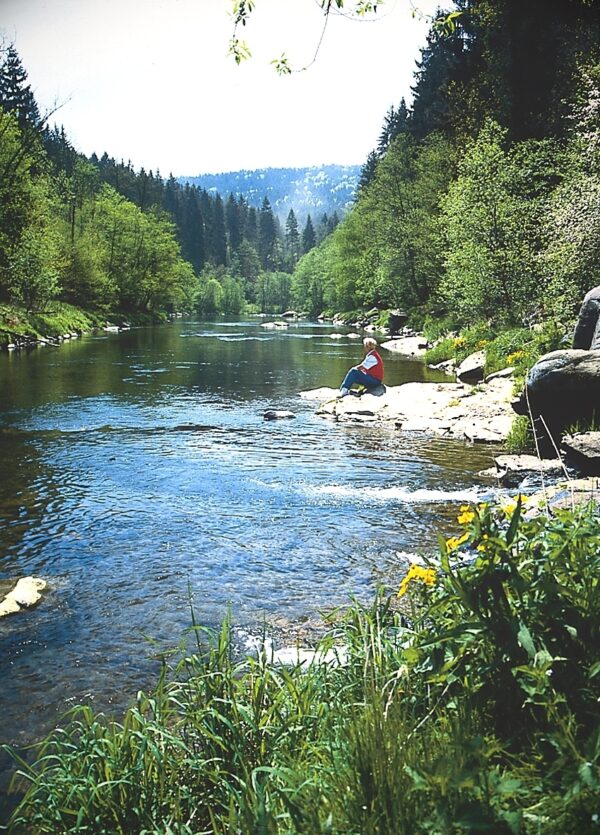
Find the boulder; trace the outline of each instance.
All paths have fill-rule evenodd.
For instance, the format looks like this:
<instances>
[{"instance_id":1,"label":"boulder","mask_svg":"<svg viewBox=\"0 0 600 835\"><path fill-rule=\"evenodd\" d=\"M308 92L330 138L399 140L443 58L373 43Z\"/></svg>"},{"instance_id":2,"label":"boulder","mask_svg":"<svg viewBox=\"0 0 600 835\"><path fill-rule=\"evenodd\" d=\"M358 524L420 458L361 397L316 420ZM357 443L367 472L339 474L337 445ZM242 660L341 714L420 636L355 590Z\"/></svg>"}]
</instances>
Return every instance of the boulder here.
<instances>
[{"instance_id":1,"label":"boulder","mask_svg":"<svg viewBox=\"0 0 600 835\"><path fill-rule=\"evenodd\" d=\"M579 433L568 435L562 440L562 447L566 454L567 458L579 471L588 475L600 475L600 432L594 431L595 432Z\"/></svg>"},{"instance_id":2,"label":"boulder","mask_svg":"<svg viewBox=\"0 0 600 835\"><path fill-rule=\"evenodd\" d=\"M397 309L389 311L388 326L391 336L395 336L406 323L408 319L408 314L403 311Z\"/></svg>"},{"instance_id":3,"label":"boulder","mask_svg":"<svg viewBox=\"0 0 600 835\"><path fill-rule=\"evenodd\" d=\"M547 486L542 490L529 496L526 512L527 516L534 515L541 511L561 509L568 509L572 510L593 503L598 504L600 493L600 479L593 477L582 478L560 481L553 485Z\"/></svg>"},{"instance_id":4,"label":"boulder","mask_svg":"<svg viewBox=\"0 0 600 835\"><path fill-rule=\"evenodd\" d=\"M296 417L296 416L293 412L284 410L266 410L263 415L264 420L292 419Z\"/></svg>"},{"instance_id":5,"label":"boulder","mask_svg":"<svg viewBox=\"0 0 600 835\"><path fill-rule=\"evenodd\" d=\"M456 362L453 358L446 360L442 361L436 364L429 364L428 367L433 370L439 370L454 377L456 373Z\"/></svg>"},{"instance_id":6,"label":"boulder","mask_svg":"<svg viewBox=\"0 0 600 835\"><path fill-rule=\"evenodd\" d=\"M38 603L41 597L41 591L46 588L46 582L40 578L30 577L25 577L20 579L12 590L4 598L0 603L0 617L16 613L25 608L29 608Z\"/></svg>"},{"instance_id":7,"label":"boulder","mask_svg":"<svg viewBox=\"0 0 600 835\"><path fill-rule=\"evenodd\" d=\"M386 350L406 356L419 356L425 353L428 345L427 341L424 336L417 335L415 336L405 336L392 339L385 342L381 343L380 347Z\"/></svg>"},{"instance_id":8,"label":"boulder","mask_svg":"<svg viewBox=\"0 0 600 835\"><path fill-rule=\"evenodd\" d=\"M578 319L573 338L573 348L583 350L600 350L600 329L599 325L600 309L600 286L597 286L588 292L585 296L579 312Z\"/></svg>"},{"instance_id":9,"label":"boulder","mask_svg":"<svg viewBox=\"0 0 600 835\"><path fill-rule=\"evenodd\" d=\"M484 377L484 371L486 356L484 351L478 351L468 356L458 367L456 371L457 379L461 382L471 384L475 384L483 381Z\"/></svg>"},{"instance_id":10,"label":"boulder","mask_svg":"<svg viewBox=\"0 0 600 835\"><path fill-rule=\"evenodd\" d=\"M566 474L561 459L541 459L533 455L507 455L495 456L496 470L494 474L502 486L509 487L518 487L526 480L537 484L542 482L545 475L554 477Z\"/></svg>"},{"instance_id":11,"label":"boulder","mask_svg":"<svg viewBox=\"0 0 600 835\"><path fill-rule=\"evenodd\" d=\"M503 369L497 371L490 374L485 377L485 382L487 383L494 379L503 378L513 378L515 371L514 367L510 366Z\"/></svg>"},{"instance_id":12,"label":"boulder","mask_svg":"<svg viewBox=\"0 0 600 835\"><path fill-rule=\"evenodd\" d=\"M554 454L564 430L570 426L589 424L600 415L600 352L577 349L565 349L552 352L541 357L528 374L523 392L512 404L516 413L531 416L540 451L543 457L550 457Z\"/></svg>"}]
</instances>

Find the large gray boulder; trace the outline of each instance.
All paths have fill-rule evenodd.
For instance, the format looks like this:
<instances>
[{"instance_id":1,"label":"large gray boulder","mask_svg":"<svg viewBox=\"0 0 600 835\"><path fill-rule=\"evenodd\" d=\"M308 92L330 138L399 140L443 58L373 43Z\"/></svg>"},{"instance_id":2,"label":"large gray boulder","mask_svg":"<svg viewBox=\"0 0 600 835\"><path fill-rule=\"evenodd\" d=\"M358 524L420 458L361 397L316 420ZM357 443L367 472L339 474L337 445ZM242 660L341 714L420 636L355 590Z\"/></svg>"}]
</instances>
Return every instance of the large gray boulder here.
<instances>
[{"instance_id":1,"label":"large gray boulder","mask_svg":"<svg viewBox=\"0 0 600 835\"><path fill-rule=\"evenodd\" d=\"M562 442L562 448L566 452L567 458L580 472L590 475L600 475L600 432L594 431L585 433L578 433L566 436Z\"/></svg>"},{"instance_id":2,"label":"large gray boulder","mask_svg":"<svg viewBox=\"0 0 600 835\"><path fill-rule=\"evenodd\" d=\"M517 414L528 415L532 418L541 453L545 457L551 457L565 429L578 425L582 426L600 418L600 352L576 349L566 349L552 352L540 358L528 374L524 391L512 405Z\"/></svg>"},{"instance_id":3,"label":"large gray boulder","mask_svg":"<svg viewBox=\"0 0 600 835\"><path fill-rule=\"evenodd\" d=\"M545 476L554 478L566 474L565 468L560 458L540 460L537 456L524 454L516 455L503 454L494 458L496 469L493 474L501 485L507 487L520 487L526 480L528 484L543 484Z\"/></svg>"},{"instance_id":4,"label":"large gray boulder","mask_svg":"<svg viewBox=\"0 0 600 835\"><path fill-rule=\"evenodd\" d=\"M389 312L388 325L391 337L392 336L396 335L408 320L408 314L400 310L396 309Z\"/></svg>"},{"instance_id":5,"label":"large gray boulder","mask_svg":"<svg viewBox=\"0 0 600 835\"><path fill-rule=\"evenodd\" d=\"M573 339L573 348L585 350L600 350L600 330L599 326L600 318L600 286L597 286L588 292L585 296L579 312L578 319Z\"/></svg>"},{"instance_id":6,"label":"large gray boulder","mask_svg":"<svg viewBox=\"0 0 600 835\"><path fill-rule=\"evenodd\" d=\"M460 364L456 370L456 375L457 379L464 383L475 384L481 382L484 378L484 373L486 357L485 351L478 351L470 355Z\"/></svg>"}]
</instances>

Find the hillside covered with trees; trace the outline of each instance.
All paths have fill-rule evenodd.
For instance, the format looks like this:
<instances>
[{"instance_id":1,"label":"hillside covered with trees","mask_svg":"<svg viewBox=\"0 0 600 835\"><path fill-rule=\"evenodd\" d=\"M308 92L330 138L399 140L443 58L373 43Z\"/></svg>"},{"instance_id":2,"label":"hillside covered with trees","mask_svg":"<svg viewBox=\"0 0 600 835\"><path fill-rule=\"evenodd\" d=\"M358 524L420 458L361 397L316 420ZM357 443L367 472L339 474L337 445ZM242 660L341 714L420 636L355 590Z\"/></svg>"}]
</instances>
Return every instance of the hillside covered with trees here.
<instances>
[{"instance_id":1,"label":"hillside covered with trees","mask_svg":"<svg viewBox=\"0 0 600 835\"><path fill-rule=\"evenodd\" d=\"M363 166L357 204L331 237L299 261L294 277L296 303L314 313L324 309L345 311L366 307L405 307L419 326L432 317L458 329L481 320L508 327L555 316L564 321L572 317L584 293L599 281L600 255L600 15L598 4L568 0L526 3L458 0L457 28L450 34L432 29L416 70L411 108L401 105L387 114L379 144Z\"/></svg>"},{"instance_id":2,"label":"hillside covered with trees","mask_svg":"<svg viewBox=\"0 0 600 835\"><path fill-rule=\"evenodd\" d=\"M454 30L432 28L416 69L411 106L403 99L386 113L378 143L362 167L355 203L340 223L339 214L300 217L291 206L282 223L267 193L258 201L258 186L252 184L252 199L237 192L243 172L227 182L230 194L140 169L105 155L86 158L72 147L62 128L48 128L37 107L15 48L4 47L0 77L2 192L0 255L0 299L35 311L56 300L99 312L118 310L126 314L195 309L202 315L258 310L276 312L293 306L310 314L404 307L414 323L440 332L485 322L495 330L553 318L569 321L585 291L598 281L600 235L599 18L598 5L581 0L534 0L524 7L510 0L459 0ZM273 203L280 205L283 194L273 192Z\"/></svg>"},{"instance_id":3,"label":"hillside covered with trees","mask_svg":"<svg viewBox=\"0 0 600 835\"><path fill-rule=\"evenodd\" d=\"M117 161L106 153L87 158L73 147L63 128L48 125L49 116L41 116L17 50L11 43L0 50L0 302L4 342L20 332L68 330L68 319L80 321L73 308L84 309L94 322L112 315L127 319L160 316L173 311L196 311L205 316L251 310L283 310L291 305L291 273L299 259L330 234L340 220L336 212L305 217L301 224L290 206L282 225L265 194L257 208L241 195L225 197L201 187L177 182L173 175L164 180L158 172L136 170L131 162Z\"/></svg>"},{"instance_id":4,"label":"hillside covered with trees","mask_svg":"<svg viewBox=\"0 0 600 835\"><path fill-rule=\"evenodd\" d=\"M323 165L303 168L270 168L193 176L179 177L178 182L197 186L210 192L243 196L249 205L259 209L265 196L268 199L275 213L283 223L292 208L300 222L304 223L309 214L313 217L343 215L352 206L360 174L360 166Z\"/></svg>"}]
</instances>

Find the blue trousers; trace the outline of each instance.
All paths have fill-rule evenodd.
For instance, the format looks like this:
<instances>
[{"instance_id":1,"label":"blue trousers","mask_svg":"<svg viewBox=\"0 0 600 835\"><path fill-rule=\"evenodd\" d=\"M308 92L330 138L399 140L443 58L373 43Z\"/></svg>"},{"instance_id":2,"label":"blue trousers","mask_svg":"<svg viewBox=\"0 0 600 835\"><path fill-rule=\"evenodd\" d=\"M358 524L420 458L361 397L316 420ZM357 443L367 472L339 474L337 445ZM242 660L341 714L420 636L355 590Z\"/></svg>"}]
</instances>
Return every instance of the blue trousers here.
<instances>
[{"instance_id":1,"label":"blue trousers","mask_svg":"<svg viewBox=\"0 0 600 835\"><path fill-rule=\"evenodd\" d=\"M349 390L353 384L361 384L368 388L374 388L380 385L382 381L375 377L367 373L361 371L355 368L351 368L346 375L340 387L341 388L345 388Z\"/></svg>"}]
</instances>

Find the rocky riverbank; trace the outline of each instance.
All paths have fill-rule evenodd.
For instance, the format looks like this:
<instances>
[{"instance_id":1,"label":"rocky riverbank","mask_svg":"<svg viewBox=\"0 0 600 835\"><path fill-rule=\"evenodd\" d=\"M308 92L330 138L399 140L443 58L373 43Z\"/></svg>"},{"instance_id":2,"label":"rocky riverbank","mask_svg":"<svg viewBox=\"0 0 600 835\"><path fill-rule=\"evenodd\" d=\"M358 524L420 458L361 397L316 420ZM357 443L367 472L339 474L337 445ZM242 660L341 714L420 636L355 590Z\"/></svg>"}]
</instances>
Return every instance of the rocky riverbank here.
<instances>
[{"instance_id":1,"label":"rocky riverbank","mask_svg":"<svg viewBox=\"0 0 600 835\"><path fill-rule=\"evenodd\" d=\"M337 400L338 389L324 388L301 392L302 399L318 402L317 415L342 422L367 423L382 423L406 432L425 432L435 435L477 442L503 443L507 438L515 416L511 404L513 386L509 379L495 378L488 382L473 386L459 382L437 383L408 383L386 389L385 393L378 396L366 393L359 397L350 395Z\"/></svg>"}]
</instances>

